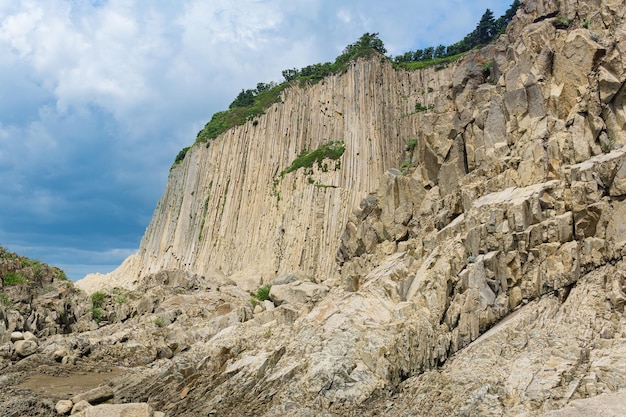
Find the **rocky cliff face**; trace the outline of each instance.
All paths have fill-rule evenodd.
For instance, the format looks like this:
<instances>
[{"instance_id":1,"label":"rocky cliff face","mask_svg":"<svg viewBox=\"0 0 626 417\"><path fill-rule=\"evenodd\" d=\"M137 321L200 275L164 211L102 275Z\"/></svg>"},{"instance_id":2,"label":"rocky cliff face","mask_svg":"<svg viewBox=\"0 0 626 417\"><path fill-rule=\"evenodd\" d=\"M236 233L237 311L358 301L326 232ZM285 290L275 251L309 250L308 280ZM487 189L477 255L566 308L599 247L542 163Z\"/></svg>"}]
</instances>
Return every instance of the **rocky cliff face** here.
<instances>
[{"instance_id":1,"label":"rocky cliff face","mask_svg":"<svg viewBox=\"0 0 626 417\"><path fill-rule=\"evenodd\" d=\"M626 302L626 173L625 92L626 7L622 1L528 0L498 42L447 67L412 72L396 71L380 59L357 62L345 73L308 88L293 87L267 114L219 137L208 146L195 146L172 174L138 253L109 278L108 284L136 288L128 311L89 333L90 353L82 360L139 357L134 369L109 383L116 402L145 401L171 415L247 415L290 416L335 415L526 416L605 413L625 414ZM335 140L346 144L340 168L301 170L279 176L305 148L311 150ZM268 301L249 300L262 283L272 284ZM98 276L78 284L86 288L100 283Z\"/></svg>"},{"instance_id":2,"label":"rocky cliff face","mask_svg":"<svg viewBox=\"0 0 626 417\"><path fill-rule=\"evenodd\" d=\"M404 150L409 142L423 135L430 138L455 137L463 127L453 111L442 112L445 102L440 99L450 85L462 89L466 80L452 78L457 65L412 72L395 71L389 62L382 59L355 62L345 73L327 78L317 84L306 87L295 86L285 91L281 102L269 108L265 115L223 134L207 146L200 144L193 147L181 163L172 168L167 186L141 243L139 251L107 279L129 284L130 280L163 270L182 269L202 273L209 268L217 268L230 275L238 271L261 275L267 282L284 272L300 269L325 277L336 274L335 251L349 214L367 193L375 190L384 171L405 163ZM280 176L304 150L312 150L331 142L344 142L346 151L338 161L328 160L320 168L314 163L312 173L302 169ZM480 67L490 59L490 50L472 57L472 70L482 79ZM432 158L442 157L443 149L435 149ZM433 108L427 112L416 111L420 106Z\"/></svg>"}]
</instances>

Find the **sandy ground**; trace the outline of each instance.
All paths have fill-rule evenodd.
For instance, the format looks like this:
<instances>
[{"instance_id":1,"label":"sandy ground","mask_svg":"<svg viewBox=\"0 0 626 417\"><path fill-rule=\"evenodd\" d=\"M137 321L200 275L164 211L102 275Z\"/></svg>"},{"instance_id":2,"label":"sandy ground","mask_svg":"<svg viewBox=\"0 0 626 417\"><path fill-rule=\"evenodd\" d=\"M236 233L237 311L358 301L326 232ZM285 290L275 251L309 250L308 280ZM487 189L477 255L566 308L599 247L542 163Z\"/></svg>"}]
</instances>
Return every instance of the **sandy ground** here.
<instances>
[{"instance_id":1,"label":"sandy ground","mask_svg":"<svg viewBox=\"0 0 626 417\"><path fill-rule=\"evenodd\" d=\"M41 374L29 375L26 380L19 384L19 387L28 389L37 395L46 398L64 398L68 399L73 396L89 390L109 381L116 376L122 374L125 370L118 368L114 368L107 372L76 372L70 371L61 375L53 375Z\"/></svg>"}]
</instances>

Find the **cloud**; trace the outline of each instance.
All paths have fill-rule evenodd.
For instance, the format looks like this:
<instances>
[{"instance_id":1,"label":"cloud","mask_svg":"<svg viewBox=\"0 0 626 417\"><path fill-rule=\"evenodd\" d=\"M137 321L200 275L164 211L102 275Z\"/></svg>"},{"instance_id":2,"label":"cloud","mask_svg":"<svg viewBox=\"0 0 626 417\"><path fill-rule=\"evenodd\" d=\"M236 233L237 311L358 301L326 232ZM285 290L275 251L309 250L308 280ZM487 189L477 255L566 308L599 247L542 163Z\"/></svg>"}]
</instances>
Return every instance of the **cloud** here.
<instances>
[{"instance_id":1,"label":"cloud","mask_svg":"<svg viewBox=\"0 0 626 417\"><path fill-rule=\"evenodd\" d=\"M162 191L173 159L181 148L189 145L214 112L225 109L241 89L254 88L258 82L281 81L281 70L332 60L349 44L366 32L378 32L392 55L426 46L453 43L473 28L487 6L498 16L510 5L502 0L442 0L435 3L419 0L387 2L360 0L337 2L329 0L243 0L235 2L227 0L110 0L88 1L46 0L0 1L0 207L0 244L26 250L43 261L100 266L112 263L111 252L121 256L136 248Z\"/></svg>"}]
</instances>

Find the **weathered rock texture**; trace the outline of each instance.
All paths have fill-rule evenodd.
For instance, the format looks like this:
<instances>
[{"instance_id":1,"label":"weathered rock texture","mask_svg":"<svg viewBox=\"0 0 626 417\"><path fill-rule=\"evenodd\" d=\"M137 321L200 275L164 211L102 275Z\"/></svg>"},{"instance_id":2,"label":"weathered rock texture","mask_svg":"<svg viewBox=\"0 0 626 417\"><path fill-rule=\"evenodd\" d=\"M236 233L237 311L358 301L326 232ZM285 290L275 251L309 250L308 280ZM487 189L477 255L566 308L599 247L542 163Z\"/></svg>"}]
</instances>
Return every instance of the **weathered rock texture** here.
<instances>
[{"instance_id":1,"label":"weathered rock texture","mask_svg":"<svg viewBox=\"0 0 626 417\"><path fill-rule=\"evenodd\" d=\"M87 333L58 336L41 342L40 351L65 352L80 362L120 363L133 368L109 383L114 402L145 402L169 415L244 415L291 416L369 415L490 416L593 415L597 401L621 402L626 384L626 321L623 314L626 303L626 132L626 61L626 5L621 1L528 0L499 41L440 70L397 71L381 58L354 63L346 72L304 89L293 87L263 116L223 135L208 146L195 146L172 174L138 252L104 282L95 276L78 285L92 291L95 285L128 287L109 294L103 309L106 324ZM343 139L346 147L339 170L314 171L310 179L298 170L273 183L302 150ZM272 283L268 301L250 299L257 286ZM620 413L624 407L612 403L603 408L609 413Z\"/></svg>"},{"instance_id":2,"label":"weathered rock texture","mask_svg":"<svg viewBox=\"0 0 626 417\"><path fill-rule=\"evenodd\" d=\"M267 282L280 273L301 269L327 277L336 272L334 253L348 216L364 195L377 188L380 177L387 169L401 165L406 142L423 134L433 138L455 136L455 129L461 129L453 113L431 112L427 115L416 111L416 103L440 107L440 96L453 81L454 67L437 70L433 68L415 72L395 71L386 60L376 59L354 63L345 73L327 78L308 88L292 87L284 93L282 103L274 104L262 117L226 132L208 146L195 145L180 164L173 167L165 190L143 239L138 253L130 257L117 271L106 277L91 276L78 285L88 289L90 279L101 285L110 282L130 286L133 279L155 272L180 268L202 274L209 268L218 268L229 274L240 271L260 273ZM345 151L336 170L334 161L328 161L328 172L315 167L313 176L305 175L302 169L288 174L274 187L274 182L304 149L312 150L331 141L344 141ZM472 68L477 70L490 57L478 55L472 58Z\"/></svg>"}]
</instances>

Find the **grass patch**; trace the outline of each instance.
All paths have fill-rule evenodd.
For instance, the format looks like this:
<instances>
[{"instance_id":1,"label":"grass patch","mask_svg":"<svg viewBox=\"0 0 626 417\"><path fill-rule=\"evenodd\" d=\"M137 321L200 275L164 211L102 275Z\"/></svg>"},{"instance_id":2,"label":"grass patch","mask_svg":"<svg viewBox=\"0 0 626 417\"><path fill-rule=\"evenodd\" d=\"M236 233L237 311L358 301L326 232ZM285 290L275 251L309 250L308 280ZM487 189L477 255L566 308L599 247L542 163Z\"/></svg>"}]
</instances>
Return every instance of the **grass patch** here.
<instances>
[{"instance_id":1,"label":"grass patch","mask_svg":"<svg viewBox=\"0 0 626 417\"><path fill-rule=\"evenodd\" d=\"M68 277L66 275L64 271L58 268L55 268L54 276L58 279L64 281L70 281Z\"/></svg>"},{"instance_id":2,"label":"grass patch","mask_svg":"<svg viewBox=\"0 0 626 417\"><path fill-rule=\"evenodd\" d=\"M107 296L107 294L99 291L94 293L91 296L92 306L95 308L100 308L102 307Z\"/></svg>"},{"instance_id":3,"label":"grass patch","mask_svg":"<svg viewBox=\"0 0 626 417\"><path fill-rule=\"evenodd\" d=\"M2 278L3 284L3 285L7 286L18 285L22 285L28 282L27 278L25 277L21 274L17 272L10 272Z\"/></svg>"},{"instance_id":4,"label":"grass patch","mask_svg":"<svg viewBox=\"0 0 626 417\"><path fill-rule=\"evenodd\" d=\"M601 140L600 142L600 146L603 153L608 153L612 151L615 144L615 140L613 136L611 135L607 135L605 141Z\"/></svg>"},{"instance_id":5,"label":"grass patch","mask_svg":"<svg viewBox=\"0 0 626 417\"><path fill-rule=\"evenodd\" d=\"M417 102L415 106L415 112L422 112L427 111L432 109L432 106L430 107L422 105L420 102Z\"/></svg>"},{"instance_id":6,"label":"grass patch","mask_svg":"<svg viewBox=\"0 0 626 417\"><path fill-rule=\"evenodd\" d=\"M491 71L493 67L494 63L494 61L492 60L490 60L483 65L481 69L484 77L487 78L491 75Z\"/></svg>"},{"instance_id":7,"label":"grass patch","mask_svg":"<svg viewBox=\"0 0 626 417\"><path fill-rule=\"evenodd\" d=\"M291 163L292 164L280 173L281 179L287 174L302 168L312 168L315 163L317 164L318 168L326 172L329 168L324 166L323 161L326 159L337 160L342 156L345 151L345 145L343 141L332 141L322 145L313 151L303 150L299 156ZM335 170L339 169L340 166L335 165Z\"/></svg>"},{"instance_id":8,"label":"grass patch","mask_svg":"<svg viewBox=\"0 0 626 417\"><path fill-rule=\"evenodd\" d=\"M290 165L280 173L280 178L275 178L272 185L273 193L279 203L281 196L278 187L281 181L286 175L303 168L309 184L315 185L315 181L310 177L313 173L313 166L316 165L323 172L328 172L329 166L325 160L330 160L335 161L333 170L337 171L341 166L341 162L339 159L345 151L345 143L342 141L332 141L321 145L316 149L312 151L305 149L299 155Z\"/></svg>"},{"instance_id":9,"label":"grass patch","mask_svg":"<svg viewBox=\"0 0 626 417\"><path fill-rule=\"evenodd\" d=\"M443 69L445 65L456 61L462 57L467 54L467 52L463 52L458 54L449 56L447 57L435 58L431 60L408 62L394 63L394 69L403 69L411 71L417 70L434 66L439 70Z\"/></svg>"},{"instance_id":10,"label":"grass patch","mask_svg":"<svg viewBox=\"0 0 626 417\"><path fill-rule=\"evenodd\" d=\"M256 291L255 298L260 301L262 301L269 300L269 296L271 288L271 285L266 285L261 287Z\"/></svg>"},{"instance_id":11,"label":"grass patch","mask_svg":"<svg viewBox=\"0 0 626 417\"><path fill-rule=\"evenodd\" d=\"M161 317L157 317L153 322L157 327L164 327L164 321Z\"/></svg>"},{"instance_id":12,"label":"grass patch","mask_svg":"<svg viewBox=\"0 0 626 417\"><path fill-rule=\"evenodd\" d=\"M92 316L92 318L98 325L102 320L102 309L98 307L92 307L90 311Z\"/></svg>"},{"instance_id":13,"label":"grass patch","mask_svg":"<svg viewBox=\"0 0 626 417\"><path fill-rule=\"evenodd\" d=\"M563 16L560 15L556 18L554 26L558 29L565 29L569 27L571 23L571 21L567 18Z\"/></svg>"},{"instance_id":14,"label":"grass patch","mask_svg":"<svg viewBox=\"0 0 626 417\"><path fill-rule=\"evenodd\" d=\"M35 278L40 278L43 276L43 272L45 265L40 261L36 259L32 259L25 257L19 257L22 268L30 267L33 269L33 273Z\"/></svg>"},{"instance_id":15,"label":"grass patch","mask_svg":"<svg viewBox=\"0 0 626 417\"><path fill-rule=\"evenodd\" d=\"M337 188L339 188L335 185L323 184L317 183L313 183L314 187L322 189Z\"/></svg>"},{"instance_id":16,"label":"grass patch","mask_svg":"<svg viewBox=\"0 0 626 417\"><path fill-rule=\"evenodd\" d=\"M409 139L406 143L406 150L409 154L407 159L405 161L401 166L400 169L403 175L407 175L409 171L413 166L412 160L414 155L415 150L418 144L418 139Z\"/></svg>"}]
</instances>

